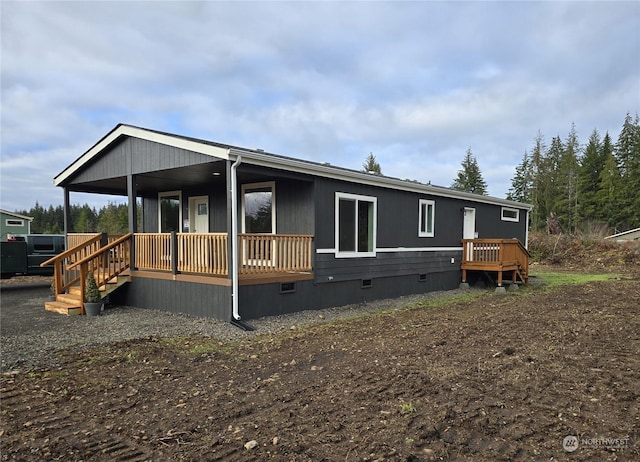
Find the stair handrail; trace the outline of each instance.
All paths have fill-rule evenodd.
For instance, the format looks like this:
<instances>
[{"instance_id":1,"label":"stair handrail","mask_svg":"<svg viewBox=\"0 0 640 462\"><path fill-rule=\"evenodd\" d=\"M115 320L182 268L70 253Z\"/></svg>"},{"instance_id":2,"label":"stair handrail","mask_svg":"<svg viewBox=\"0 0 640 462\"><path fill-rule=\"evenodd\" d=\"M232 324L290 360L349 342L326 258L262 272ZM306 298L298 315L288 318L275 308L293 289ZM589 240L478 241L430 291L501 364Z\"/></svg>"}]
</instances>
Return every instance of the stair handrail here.
<instances>
[{"instance_id":1,"label":"stair handrail","mask_svg":"<svg viewBox=\"0 0 640 462\"><path fill-rule=\"evenodd\" d=\"M108 258L110 251L126 241L130 241L133 233L128 233L100 248L91 254L73 263L67 267L67 270L71 270L79 266L80 268L80 291L83 302L84 301L86 281L87 275L89 271L89 263L93 260L104 258ZM100 286L110 279L117 276L131 266L131 249L129 245L128 251L126 252L127 256L125 260L125 264L121 266L115 271L102 274L102 277L98 277L96 281L99 287Z\"/></svg>"},{"instance_id":2,"label":"stair handrail","mask_svg":"<svg viewBox=\"0 0 640 462\"><path fill-rule=\"evenodd\" d=\"M71 285L74 281L69 281L67 285L63 284L63 280L62 263L68 258L82 250L91 246L97 242L100 242L103 234L99 233L93 237L49 259L41 263L39 267L44 267L54 263L54 274L53 289L55 294L63 293L66 288Z\"/></svg>"}]
</instances>

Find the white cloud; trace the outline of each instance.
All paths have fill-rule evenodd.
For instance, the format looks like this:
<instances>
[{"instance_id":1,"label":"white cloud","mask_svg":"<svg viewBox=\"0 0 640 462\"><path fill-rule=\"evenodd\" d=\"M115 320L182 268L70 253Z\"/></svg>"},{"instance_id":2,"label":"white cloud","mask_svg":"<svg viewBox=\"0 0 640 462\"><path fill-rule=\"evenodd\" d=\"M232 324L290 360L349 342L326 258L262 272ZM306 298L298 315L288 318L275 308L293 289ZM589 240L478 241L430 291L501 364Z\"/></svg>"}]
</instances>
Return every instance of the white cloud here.
<instances>
[{"instance_id":1,"label":"white cloud","mask_svg":"<svg viewBox=\"0 0 640 462\"><path fill-rule=\"evenodd\" d=\"M558 133L563 139L574 121L583 141L595 127L616 137L626 112L640 112L640 5L636 2L376 2L372 3L118 2L3 2L1 19L2 75L1 166L3 208L29 208L35 201L61 203L62 193L49 186L53 177L120 121L144 126L359 169L367 153L375 153L387 174L450 186L466 150L471 148L494 195L503 196L524 151L530 148L539 129L549 140Z\"/></svg>"}]
</instances>

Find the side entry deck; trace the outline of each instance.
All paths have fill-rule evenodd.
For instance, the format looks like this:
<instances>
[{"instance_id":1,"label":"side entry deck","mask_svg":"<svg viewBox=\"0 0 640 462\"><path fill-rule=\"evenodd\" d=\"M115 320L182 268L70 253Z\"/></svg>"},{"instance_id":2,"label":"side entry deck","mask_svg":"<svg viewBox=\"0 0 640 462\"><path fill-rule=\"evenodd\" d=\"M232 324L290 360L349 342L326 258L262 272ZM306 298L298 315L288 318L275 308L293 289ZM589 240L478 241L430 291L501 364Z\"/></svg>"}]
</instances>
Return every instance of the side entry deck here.
<instances>
[{"instance_id":1,"label":"side entry deck","mask_svg":"<svg viewBox=\"0 0 640 462\"><path fill-rule=\"evenodd\" d=\"M473 271L498 272L498 286L502 288L504 273L510 273L512 284L516 284L518 279L527 285L529 277L529 265L530 255L528 251L518 239L463 239L463 260L461 266L463 283L467 283L467 271Z\"/></svg>"}]
</instances>

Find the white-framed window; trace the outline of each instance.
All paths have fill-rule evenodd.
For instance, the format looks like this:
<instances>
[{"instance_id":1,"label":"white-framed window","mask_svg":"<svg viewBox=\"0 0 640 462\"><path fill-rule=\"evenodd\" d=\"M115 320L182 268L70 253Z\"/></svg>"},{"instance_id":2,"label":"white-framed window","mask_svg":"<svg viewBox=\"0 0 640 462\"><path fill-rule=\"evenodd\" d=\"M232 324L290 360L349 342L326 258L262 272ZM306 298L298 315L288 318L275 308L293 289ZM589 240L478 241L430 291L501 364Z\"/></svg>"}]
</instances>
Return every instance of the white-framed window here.
<instances>
[{"instance_id":1,"label":"white-framed window","mask_svg":"<svg viewBox=\"0 0 640 462\"><path fill-rule=\"evenodd\" d=\"M159 205L158 209L159 229L160 234L174 231L177 232L182 232L182 198L181 191L169 191L158 193L158 201Z\"/></svg>"},{"instance_id":2,"label":"white-framed window","mask_svg":"<svg viewBox=\"0 0 640 462\"><path fill-rule=\"evenodd\" d=\"M335 199L335 235L336 257L370 257L376 255L377 211L377 198L346 193L336 192Z\"/></svg>"},{"instance_id":3,"label":"white-framed window","mask_svg":"<svg viewBox=\"0 0 640 462\"><path fill-rule=\"evenodd\" d=\"M431 200L421 199L419 201L419 216L418 237L434 237L435 213L435 201Z\"/></svg>"},{"instance_id":4,"label":"white-framed window","mask_svg":"<svg viewBox=\"0 0 640 462\"><path fill-rule=\"evenodd\" d=\"M253 234L276 234L276 218L275 181L261 183L245 184L241 186L242 196L242 232Z\"/></svg>"},{"instance_id":5,"label":"white-framed window","mask_svg":"<svg viewBox=\"0 0 640 462\"><path fill-rule=\"evenodd\" d=\"M23 227L25 223L24 224L24 220L20 219L7 219L6 218L5 223L6 226Z\"/></svg>"},{"instance_id":6,"label":"white-framed window","mask_svg":"<svg viewBox=\"0 0 640 462\"><path fill-rule=\"evenodd\" d=\"M502 221L506 221L519 222L519 209L510 208L506 207L502 207L501 212L501 217Z\"/></svg>"}]
</instances>

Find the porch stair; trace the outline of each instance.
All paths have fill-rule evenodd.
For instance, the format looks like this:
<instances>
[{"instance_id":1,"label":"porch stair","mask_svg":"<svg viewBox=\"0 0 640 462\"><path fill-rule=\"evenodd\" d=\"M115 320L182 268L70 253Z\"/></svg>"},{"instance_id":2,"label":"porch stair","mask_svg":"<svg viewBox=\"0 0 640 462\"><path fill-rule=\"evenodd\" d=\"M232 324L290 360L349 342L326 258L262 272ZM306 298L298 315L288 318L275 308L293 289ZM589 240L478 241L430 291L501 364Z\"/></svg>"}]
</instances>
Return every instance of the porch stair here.
<instances>
[{"instance_id":1,"label":"porch stair","mask_svg":"<svg viewBox=\"0 0 640 462\"><path fill-rule=\"evenodd\" d=\"M56 301L45 301L45 310L54 312L59 314L72 315L79 315L84 314L82 293L79 286L75 285L70 287L66 293L56 294ZM103 298L120 288L131 280L130 276L126 275L122 275L113 278L108 281L99 288L101 297Z\"/></svg>"},{"instance_id":2,"label":"porch stair","mask_svg":"<svg viewBox=\"0 0 640 462\"><path fill-rule=\"evenodd\" d=\"M88 275L92 273L99 286L103 298L126 283L130 281L131 255L131 233L118 237L111 238L105 233L82 238L76 245L40 264L40 266L54 265L54 278L52 286L57 300L45 302L45 310L63 314L84 314L84 296L83 292Z\"/></svg>"}]
</instances>

